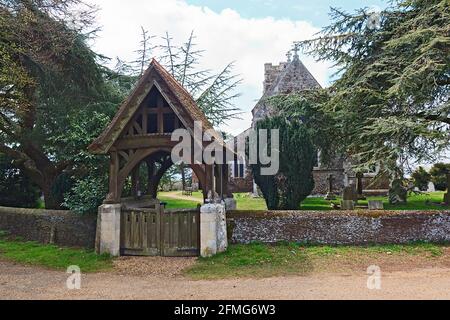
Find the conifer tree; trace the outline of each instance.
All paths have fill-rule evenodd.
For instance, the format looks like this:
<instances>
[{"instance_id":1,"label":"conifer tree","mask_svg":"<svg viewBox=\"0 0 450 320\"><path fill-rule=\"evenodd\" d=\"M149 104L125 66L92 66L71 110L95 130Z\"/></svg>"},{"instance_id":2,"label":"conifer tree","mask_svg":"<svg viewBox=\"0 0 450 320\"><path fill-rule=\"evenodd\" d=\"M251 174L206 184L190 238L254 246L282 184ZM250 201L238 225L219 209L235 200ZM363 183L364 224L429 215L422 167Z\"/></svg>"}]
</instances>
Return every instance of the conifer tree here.
<instances>
[{"instance_id":1,"label":"conifer tree","mask_svg":"<svg viewBox=\"0 0 450 320\"><path fill-rule=\"evenodd\" d=\"M361 165L367 167L380 164L399 177L403 176L403 170L415 162L434 161L448 148L450 121L450 23L450 4L448 0L396 0L391 2L388 8L378 13L368 9L361 9L352 14L338 9L332 9L331 13L332 23L324 29L316 39L299 42L300 46L308 53L324 61L334 61L338 79L329 89L330 99L321 105L324 111L335 116L337 146L342 146L359 160Z\"/></svg>"},{"instance_id":2,"label":"conifer tree","mask_svg":"<svg viewBox=\"0 0 450 320\"><path fill-rule=\"evenodd\" d=\"M257 129L267 129L269 133L267 150L271 150L270 140L270 129L279 129L280 166L278 175L261 175L261 168L264 167L261 163L251 165L252 170L255 181L261 190L266 201L267 206L271 210L298 210L303 200L310 195L314 188L314 182L313 173L314 161L317 150L314 146L307 128L301 121L295 120L289 120L282 116L263 119L257 123ZM260 142L258 142L258 148L264 145Z\"/></svg>"}]
</instances>

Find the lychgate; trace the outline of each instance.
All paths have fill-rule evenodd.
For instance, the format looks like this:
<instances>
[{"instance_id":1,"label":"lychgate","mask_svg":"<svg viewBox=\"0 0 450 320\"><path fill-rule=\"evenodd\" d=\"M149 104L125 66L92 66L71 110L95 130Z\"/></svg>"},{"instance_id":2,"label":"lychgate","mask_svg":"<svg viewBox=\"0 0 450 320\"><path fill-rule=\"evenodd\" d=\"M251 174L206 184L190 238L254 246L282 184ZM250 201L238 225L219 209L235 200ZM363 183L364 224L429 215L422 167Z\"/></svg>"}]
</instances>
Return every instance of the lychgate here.
<instances>
[{"instance_id":1,"label":"lychgate","mask_svg":"<svg viewBox=\"0 0 450 320\"><path fill-rule=\"evenodd\" d=\"M106 252L116 256L122 254L145 255L169 255L173 256L204 255L223 250L223 245L212 249L213 243L223 243L223 239L217 239L227 232L222 230L224 216L220 207L230 202L232 196L228 188L228 166L224 158L220 163L208 164L194 159L194 154L189 155L192 160L189 164L199 181L205 202L218 210L203 210L209 217L202 220L208 221L203 226L199 208L195 211L166 212L157 199L158 186L165 172L174 164L170 154L177 143L171 139L173 131L184 128L189 134L193 144L205 148L212 143L220 143L225 150L225 145L191 95L154 59L131 94L122 105L109 125L104 131L89 147L90 152L97 154L110 154L109 179L109 193L99 210L96 247L99 253ZM204 132L212 133L212 142L199 141L194 133L199 122ZM146 183L142 183L142 171L146 171ZM124 191L127 187L129 195L124 196ZM216 239L206 239L203 237L216 237ZM211 224L211 219L216 222L215 226Z\"/></svg>"}]
</instances>

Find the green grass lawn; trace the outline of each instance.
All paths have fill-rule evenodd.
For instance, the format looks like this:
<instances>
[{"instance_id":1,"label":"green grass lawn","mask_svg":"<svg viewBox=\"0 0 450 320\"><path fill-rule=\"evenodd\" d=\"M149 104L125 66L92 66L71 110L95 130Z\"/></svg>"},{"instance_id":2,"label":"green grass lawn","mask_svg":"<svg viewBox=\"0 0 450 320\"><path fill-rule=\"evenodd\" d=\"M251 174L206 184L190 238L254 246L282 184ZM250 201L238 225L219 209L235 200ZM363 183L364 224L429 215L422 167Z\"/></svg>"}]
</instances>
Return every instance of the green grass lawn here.
<instances>
[{"instance_id":1,"label":"green grass lawn","mask_svg":"<svg viewBox=\"0 0 450 320\"><path fill-rule=\"evenodd\" d=\"M299 275L306 275L312 272L322 269L329 271L335 271L331 268L332 263L344 264L348 263L361 264L366 268L372 263L381 259L401 259L405 257L415 256L416 259L437 260L444 257L445 251L449 246L421 243L406 245L383 245L359 247L355 246L309 246L291 243L287 243L275 245L268 245L255 243L247 245L231 245L227 252L208 258L199 258L195 265L184 271L185 275L195 280L206 279L242 278L260 278L276 276Z\"/></svg>"},{"instance_id":2,"label":"green grass lawn","mask_svg":"<svg viewBox=\"0 0 450 320\"><path fill-rule=\"evenodd\" d=\"M187 209L196 208L201 201L203 201L203 196L201 192L196 192L191 196L183 196L181 191L179 192L159 192L158 197L161 201L167 203L166 209ZM174 195L184 198L190 198L193 200L181 199L174 199L173 196ZM171 196L168 195L173 195Z\"/></svg>"},{"instance_id":3,"label":"green grass lawn","mask_svg":"<svg viewBox=\"0 0 450 320\"><path fill-rule=\"evenodd\" d=\"M92 251L87 251L82 249L66 248L62 248L52 245L45 245L34 242L28 242L17 240L10 240L0 234L0 259L3 259L25 264L38 266L55 269L64 270L73 265L79 266L82 272L86 273L112 269L112 258L108 255L97 255Z\"/></svg>"},{"instance_id":4,"label":"green grass lawn","mask_svg":"<svg viewBox=\"0 0 450 320\"><path fill-rule=\"evenodd\" d=\"M196 208L198 204L198 202L193 201L183 200L168 198L163 196L159 196L159 199L163 202L167 203L166 208L169 209L187 209Z\"/></svg>"},{"instance_id":5,"label":"green grass lawn","mask_svg":"<svg viewBox=\"0 0 450 320\"><path fill-rule=\"evenodd\" d=\"M403 205L393 205L389 204L389 200L385 197L368 197L367 200L361 201L358 202L358 205L367 206L369 200L379 200L383 201L385 210L437 210L450 209L449 205L446 207L439 204L433 204L436 203L442 203L444 196L444 192L434 192L436 193L418 195L414 194L408 197L408 203ZM322 199L314 199L308 198L302 205L302 210L330 210L330 202L326 201ZM340 199L332 202L338 204L340 203Z\"/></svg>"},{"instance_id":6,"label":"green grass lawn","mask_svg":"<svg viewBox=\"0 0 450 320\"><path fill-rule=\"evenodd\" d=\"M450 209L450 205L446 207L435 203L441 203L443 200L444 192L435 192L435 193L420 195L412 195L408 197L408 203L404 205L390 205L387 197L368 197L367 200L359 201L358 204L368 206L368 200L379 200L383 201L386 210L435 210ZM242 194L234 194L237 201L237 206L238 210L267 210L266 204L263 198L253 198L247 194L240 193ZM317 198L311 197L306 199L305 199L301 205L300 210L307 210L328 211L332 210L330 201L327 201L322 198ZM332 202L338 205L340 202L340 198ZM428 200L431 204L426 204Z\"/></svg>"},{"instance_id":7,"label":"green grass lawn","mask_svg":"<svg viewBox=\"0 0 450 320\"><path fill-rule=\"evenodd\" d=\"M450 206L445 207L438 204L427 204L427 201L434 203L441 203L443 200L444 192L435 192L435 193L424 195L412 195L408 197L408 203L404 205L390 205L387 197L368 197L367 200L359 201L358 204L368 206L368 200L379 200L383 201L386 210L435 210L450 209ZM238 210L266 210L267 208L266 204L263 198L253 198L247 194L241 194L243 193L234 195L237 201ZM332 210L330 201L327 201L322 198L316 198L312 197L306 199L301 205L300 210L307 210L328 211ZM332 202L338 205L340 202L340 198Z\"/></svg>"},{"instance_id":8,"label":"green grass lawn","mask_svg":"<svg viewBox=\"0 0 450 320\"><path fill-rule=\"evenodd\" d=\"M386 210L435 210L450 209L450 207L446 207L436 204L427 204L427 201L434 203L438 203L443 202L444 192L435 192L435 193L420 195L412 195L408 197L408 203L405 205L390 205L387 197L370 197L364 201L359 201L359 205L367 205L369 200L382 200ZM167 209L190 208L196 208L198 204L203 198L201 192L194 192L192 196L192 201L187 200L175 199L166 196L168 193L161 192L158 196L161 200L168 203ZM264 198L254 198L246 193L239 193L234 195L237 202L237 206L238 210L254 210L268 210ZM306 199L302 204L300 210L307 210L328 211L332 210L330 201L327 201L322 198L311 198ZM333 203L340 204L340 199L333 201ZM181 192L177 192L176 194L181 196Z\"/></svg>"}]
</instances>

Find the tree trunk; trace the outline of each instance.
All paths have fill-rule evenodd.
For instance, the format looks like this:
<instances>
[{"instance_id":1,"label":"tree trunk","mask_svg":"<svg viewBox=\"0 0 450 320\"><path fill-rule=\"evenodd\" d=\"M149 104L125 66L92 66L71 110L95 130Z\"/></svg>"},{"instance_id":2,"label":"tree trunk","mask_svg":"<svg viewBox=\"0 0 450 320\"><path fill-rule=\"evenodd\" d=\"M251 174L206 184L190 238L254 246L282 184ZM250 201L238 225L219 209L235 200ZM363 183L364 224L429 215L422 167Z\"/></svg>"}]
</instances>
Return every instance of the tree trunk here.
<instances>
[{"instance_id":1,"label":"tree trunk","mask_svg":"<svg viewBox=\"0 0 450 320\"><path fill-rule=\"evenodd\" d=\"M155 173L155 162L152 160L150 159L146 161L147 165L147 187L146 194L148 195L152 195L153 188L151 184L152 179Z\"/></svg>"},{"instance_id":2,"label":"tree trunk","mask_svg":"<svg viewBox=\"0 0 450 320\"><path fill-rule=\"evenodd\" d=\"M185 169L185 165L183 163L179 166L181 173L182 185L182 189L185 190L186 190L186 182Z\"/></svg>"},{"instance_id":3,"label":"tree trunk","mask_svg":"<svg viewBox=\"0 0 450 320\"><path fill-rule=\"evenodd\" d=\"M158 189L159 183L161 179L165 173L173 164L173 163L170 157L169 158L165 160L162 164L160 169L158 171L152 178L150 184L152 189L150 194L151 194L153 198L157 198Z\"/></svg>"},{"instance_id":4,"label":"tree trunk","mask_svg":"<svg viewBox=\"0 0 450 320\"><path fill-rule=\"evenodd\" d=\"M55 177L52 181L46 181L41 187L44 197L45 208L48 209L59 210L62 208L61 205L54 196L52 192L52 187L56 179Z\"/></svg>"}]
</instances>

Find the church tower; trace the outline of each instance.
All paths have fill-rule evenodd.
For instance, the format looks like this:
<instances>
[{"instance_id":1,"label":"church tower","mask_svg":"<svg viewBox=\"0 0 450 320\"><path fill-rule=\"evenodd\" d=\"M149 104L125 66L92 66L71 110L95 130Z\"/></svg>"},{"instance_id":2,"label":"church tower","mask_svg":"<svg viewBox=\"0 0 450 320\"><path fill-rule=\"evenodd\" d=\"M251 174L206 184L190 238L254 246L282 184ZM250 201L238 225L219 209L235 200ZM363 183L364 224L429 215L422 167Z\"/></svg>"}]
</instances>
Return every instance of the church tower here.
<instances>
[{"instance_id":1,"label":"church tower","mask_svg":"<svg viewBox=\"0 0 450 320\"><path fill-rule=\"evenodd\" d=\"M265 64L265 75L263 95L262 97L252 111L253 117L252 127L254 127L258 121L268 116L274 115L272 110L265 101L267 98L278 95L283 94L297 93L302 91L321 88L319 83L304 65L300 59L298 53L298 48L295 46L293 58L291 60L291 53L288 53L288 62L282 62L278 65L274 65L270 63Z\"/></svg>"}]
</instances>

